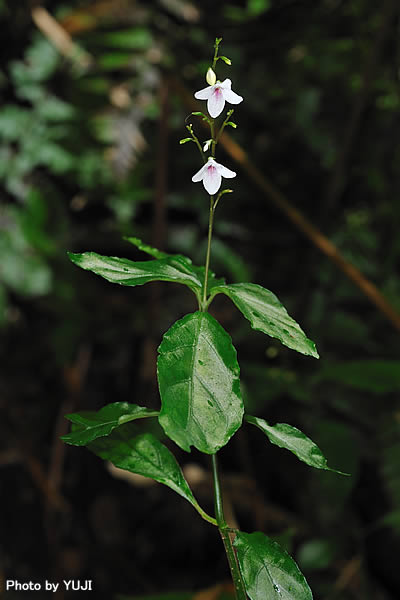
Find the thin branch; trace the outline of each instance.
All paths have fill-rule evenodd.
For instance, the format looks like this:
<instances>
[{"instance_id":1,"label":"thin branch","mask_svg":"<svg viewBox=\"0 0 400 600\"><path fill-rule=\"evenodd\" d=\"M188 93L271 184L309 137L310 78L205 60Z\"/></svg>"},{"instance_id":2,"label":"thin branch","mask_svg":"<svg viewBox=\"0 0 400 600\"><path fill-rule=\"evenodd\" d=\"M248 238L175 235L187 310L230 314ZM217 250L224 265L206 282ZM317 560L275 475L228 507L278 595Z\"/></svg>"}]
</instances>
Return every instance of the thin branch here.
<instances>
[{"instance_id":1,"label":"thin branch","mask_svg":"<svg viewBox=\"0 0 400 600\"><path fill-rule=\"evenodd\" d=\"M32 18L35 24L38 28L60 52L61 54L70 59L85 70L90 67L93 61L92 57L87 52L82 50L72 39L70 35L59 23L45 8L39 6L32 9Z\"/></svg>"}]
</instances>

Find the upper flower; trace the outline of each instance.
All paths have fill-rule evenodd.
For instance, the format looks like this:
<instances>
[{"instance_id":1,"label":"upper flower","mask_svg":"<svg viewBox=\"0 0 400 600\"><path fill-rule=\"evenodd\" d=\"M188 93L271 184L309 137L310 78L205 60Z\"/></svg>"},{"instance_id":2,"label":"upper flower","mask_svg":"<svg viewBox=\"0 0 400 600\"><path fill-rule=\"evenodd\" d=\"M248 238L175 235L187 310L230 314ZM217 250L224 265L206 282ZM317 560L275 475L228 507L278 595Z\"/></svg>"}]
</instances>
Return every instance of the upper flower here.
<instances>
[{"instance_id":1,"label":"upper flower","mask_svg":"<svg viewBox=\"0 0 400 600\"><path fill-rule=\"evenodd\" d=\"M227 178L232 178L236 176L236 173L230 170L224 166L218 163L212 158L210 157L207 162L201 168L192 178L193 182L203 181L204 186L209 195L213 195L217 193L221 185L222 177Z\"/></svg>"},{"instance_id":2,"label":"upper flower","mask_svg":"<svg viewBox=\"0 0 400 600\"><path fill-rule=\"evenodd\" d=\"M232 104L238 104L243 101L243 98L231 90L231 79L226 79L222 82L218 82L210 86L199 91L194 94L195 98L201 100L207 100L207 108L209 113L212 118L218 117L224 109L225 101L226 101Z\"/></svg>"}]
</instances>

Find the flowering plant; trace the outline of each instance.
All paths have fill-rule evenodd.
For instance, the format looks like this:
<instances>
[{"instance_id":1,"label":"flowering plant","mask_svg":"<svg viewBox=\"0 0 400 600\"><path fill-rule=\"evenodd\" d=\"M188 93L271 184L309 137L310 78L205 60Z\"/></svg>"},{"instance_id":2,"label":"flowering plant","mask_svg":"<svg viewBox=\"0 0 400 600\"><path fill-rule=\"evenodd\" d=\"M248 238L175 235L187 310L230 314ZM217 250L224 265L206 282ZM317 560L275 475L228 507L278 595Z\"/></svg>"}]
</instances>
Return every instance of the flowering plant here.
<instances>
[{"instance_id":1,"label":"flowering plant","mask_svg":"<svg viewBox=\"0 0 400 600\"><path fill-rule=\"evenodd\" d=\"M241 393L237 355L230 336L207 310L217 294L226 294L255 329L280 340L282 344L305 355L318 358L316 347L291 317L274 294L261 286L251 283L227 284L224 279L218 279L210 269L211 245L215 210L222 196L233 190L221 189L222 178L234 178L237 174L215 160L217 143L226 126L237 127L230 119L233 113L231 108L219 127L215 120L223 111L225 103L238 104L244 99L231 90L231 80L217 82L215 71L219 59L230 65L229 59L219 55L220 38L216 38L213 62L205 77L209 86L195 94L196 99L207 100L208 115L201 112L191 113L207 122L210 128L210 137L202 145L191 124L187 125L190 137L182 139L180 143L195 142L204 164L192 178L193 182L202 182L210 198L207 252L204 267L195 266L186 256L168 254L151 247L132 237L126 240L152 257L151 260L136 262L122 258L102 256L93 252L70 254L70 259L81 268L91 271L114 283L127 286L137 286L156 280L176 282L187 286L195 294L198 310L181 318L166 332L158 349L157 373L161 404L160 411L153 411L144 406L123 402L112 403L95 412L76 413L66 416L73 423L71 433L63 437L66 443L87 447L101 458L111 461L115 466L151 478L168 486L190 503L203 519L219 529L230 566L237 600L312 600L311 590L294 560L274 541L262 532L246 533L228 526L225 518L217 459L218 452L245 422L260 429L270 442L293 453L306 464L318 469L331 470L319 448L301 431L287 423L270 424L264 420L246 413ZM208 515L197 501L171 451L152 434L142 432L131 422L145 418L157 418L166 435L182 449L190 453L192 447L210 456L213 476L215 516Z\"/></svg>"}]
</instances>

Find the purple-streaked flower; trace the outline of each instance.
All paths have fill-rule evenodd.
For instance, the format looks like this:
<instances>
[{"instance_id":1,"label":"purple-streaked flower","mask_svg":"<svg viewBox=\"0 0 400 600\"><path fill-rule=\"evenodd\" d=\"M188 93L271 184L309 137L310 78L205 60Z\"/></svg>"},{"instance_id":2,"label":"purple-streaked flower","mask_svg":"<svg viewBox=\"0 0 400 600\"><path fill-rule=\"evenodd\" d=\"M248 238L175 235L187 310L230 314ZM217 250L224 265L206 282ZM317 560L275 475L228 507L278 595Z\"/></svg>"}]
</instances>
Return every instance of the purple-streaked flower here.
<instances>
[{"instance_id":1,"label":"purple-streaked flower","mask_svg":"<svg viewBox=\"0 0 400 600\"><path fill-rule=\"evenodd\" d=\"M199 91L194 94L195 98L201 100L207 100L207 108L209 113L212 118L215 118L219 116L223 110L225 105L225 101L231 104L238 104L243 101L243 98L231 90L231 79L226 79L222 82L218 82L210 86Z\"/></svg>"},{"instance_id":2,"label":"purple-streaked flower","mask_svg":"<svg viewBox=\"0 0 400 600\"><path fill-rule=\"evenodd\" d=\"M217 193L221 185L222 177L227 178L232 178L236 176L236 173L230 170L224 166L218 163L212 158L210 157L207 162L201 168L192 178L193 183L202 181L205 188L209 195L213 195Z\"/></svg>"}]
</instances>

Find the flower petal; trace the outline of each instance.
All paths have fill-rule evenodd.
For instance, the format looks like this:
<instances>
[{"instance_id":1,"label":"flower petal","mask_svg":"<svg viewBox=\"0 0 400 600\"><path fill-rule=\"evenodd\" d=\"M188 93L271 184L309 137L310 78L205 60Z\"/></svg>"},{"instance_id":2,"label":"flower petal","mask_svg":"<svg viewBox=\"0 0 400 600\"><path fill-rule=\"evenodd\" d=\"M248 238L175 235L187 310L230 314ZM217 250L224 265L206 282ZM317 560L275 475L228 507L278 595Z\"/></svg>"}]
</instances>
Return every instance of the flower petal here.
<instances>
[{"instance_id":1,"label":"flower petal","mask_svg":"<svg viewBox=\"0 0 400 600\"><path fill-rule=\"evenodd\" d=\"M207 107L209 113L212 118L215 118L219 116L223 110L225 104L224 93L218 84L213 91L212 95L208 98Z\"/></svg>"},{"instance_id":2,"label":"flower petal","mask_svg":"<svg viewBox=\"0 0 400 600\"><path fill-rule=\"evenodd\" d=\"M202 180L204 176L204 172L207 166L208 166L206 162L200 169L192 178L192 182L198 182Z\"/></svg>"},{"instance_id":3,"label":"flower petal","mask_svg":"<svg viewBox=\"0 0 400 600\"><path fill-rule=\"evenodd\" d=\"M231 89L232 81L228 78L222 82L218 85L223 89Z\"/></svg>"},{"instance_id":4,"label":"flower petal","mask_svg":"<svg viewBox=\"0 0 400 600\"><path fill-rule=\"evenodd\" d=\"M204 174L203 181L204 186L209 195L213 195L217 193L221 185L221 180L222 182L221 176L217 168L213 164L207 163L206 166L207 167Z\"/></svg>"},{"instance_id":5,"label":"flower petal","mask_svg":"<svg viewBox=\"0 0 400 600\"><path fill-rule=\"evenodd\" d=\"M226 101L232 104L238 104L242 102L244 98L234 92L230 89L224 89L223 92L224 97Z\"/></svg>"},{"instance_id":6,"label":"flower petal","mask_svg":"<svg viewBox=\"0 0 400 600\"><path fill-rule=\"evenodd\" d=\"M211 95L213 92L213 90L214 86L210 86L208 87L203 89L195 93L194 96L196 99L203 100L208 100Z\"/></svg>"},{"instance_id":7,"label":"flower petal","mask_svg":"<svg viewBox=\"0 0 400 600\"><path fill-rule=\"evenodd\" d=\"M233 172L233 171L218 163L217 164L217 169L220 175L225 178L232 178L236 176L236 172Z\"/></svg>"}]
</instances>

